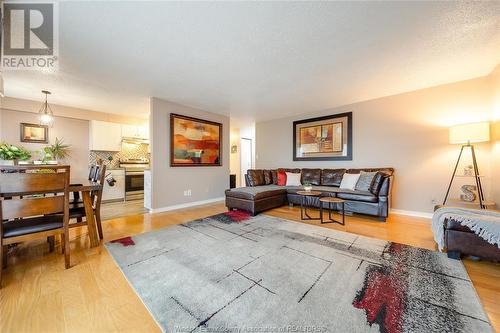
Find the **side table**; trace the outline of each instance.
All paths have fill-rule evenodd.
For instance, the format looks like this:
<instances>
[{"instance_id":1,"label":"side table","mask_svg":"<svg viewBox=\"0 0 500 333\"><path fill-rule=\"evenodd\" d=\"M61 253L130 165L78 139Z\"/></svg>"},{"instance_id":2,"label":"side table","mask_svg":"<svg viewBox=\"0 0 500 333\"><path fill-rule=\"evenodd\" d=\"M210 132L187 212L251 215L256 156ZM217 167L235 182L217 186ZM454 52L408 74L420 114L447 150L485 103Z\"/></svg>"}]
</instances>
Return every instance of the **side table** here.
<instances>
[{"instance_id":1,"label":"side table","mask_svg":"<svg viewBox=\"0 0 500 333\"><path fill-rule=\"evenodd\" d=\"M343 225L345 225L345 200L339 198L331 197L323 197L321 198L320 199L320 216L321 224L328 223L337 223ZM341 208L342 222L334 220L332 217L332 203L337 203L341 204ZM323 203L328 203L328 217L329 221L324 222L323 215Z\"/></svg>"},{"instance_id":2,"label":"side table","mask_svg":"<svg viewBox=\"0 0 500 333\"><path fill-rule=\"evenodd\" d=\"M304 220L321 220L321 217L316 218L312 217L308 214L307 209L308 206L306 200L307 197L319 197L322 193L318 191L298 191L297 194L302 196L301 197L301 219Z\"/></svg>"}]
</instances>

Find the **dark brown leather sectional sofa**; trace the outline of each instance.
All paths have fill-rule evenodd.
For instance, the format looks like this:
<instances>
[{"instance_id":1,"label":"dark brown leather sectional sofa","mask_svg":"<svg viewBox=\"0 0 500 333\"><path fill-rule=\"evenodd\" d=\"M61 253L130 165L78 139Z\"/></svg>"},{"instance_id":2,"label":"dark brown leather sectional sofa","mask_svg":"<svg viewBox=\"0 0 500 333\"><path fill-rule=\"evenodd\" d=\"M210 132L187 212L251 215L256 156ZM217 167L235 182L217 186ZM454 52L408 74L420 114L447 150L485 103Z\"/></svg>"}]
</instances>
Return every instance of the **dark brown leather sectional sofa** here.
<instances>
[{"instance_id":1,"label":"dark brown leather sectional sofa","mask_svg":"<svg viewBox=\"0 0 500 333\"><path fill-rule=\"evenodd\" d=\"M303 190L303 186L277 186L277 171L282 170L288 172L301 173L301 180L302 184L308 183L312 185L314 191L321 191L323 196L337 197L345 200L345 211L350 212L375 216L384 221L388 217L394 168L366 168L364 169L288 169L266 170L248 170L246 177L247 186L233 189L226 190L226 206L230 209L240 209L248 211L255 215L260 212L287 204L301 204L302 197L296 192ZM377 172L371 185L369 191L348 190L339 188L344 173L360 173L360 171ZM320 203L318 197L307 197L307 204L318 208Z\"/></svg>"}]
</instances>

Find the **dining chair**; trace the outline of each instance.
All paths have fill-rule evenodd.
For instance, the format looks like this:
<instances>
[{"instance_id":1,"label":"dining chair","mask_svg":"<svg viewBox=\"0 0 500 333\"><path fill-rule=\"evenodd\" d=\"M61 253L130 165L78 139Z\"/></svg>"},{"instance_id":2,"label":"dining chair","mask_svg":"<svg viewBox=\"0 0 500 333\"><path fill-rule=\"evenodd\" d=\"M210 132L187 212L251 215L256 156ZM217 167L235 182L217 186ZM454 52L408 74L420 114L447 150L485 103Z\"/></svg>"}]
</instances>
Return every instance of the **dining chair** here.
<instances>
[{"instance_id":1,"label":"dining chair","mask_svg":"<svg viewBox=\"0 0 500 333\"><path fill-rule=\"evenodd\" d=\"M93 165L89 167L89 172L87 180L91 182L96 182L99 176L99 165ZM80 192L73 192L73 197L70 202L70 204L81 203L79 202L84 203L81 199L82 196ZM69 184L72 185L84 185L82 184Z\"/></svg>"},{"instance_id":2,"label":"dining chair","mask_svg":"<svg viewBox=\"0 0 500 333\"><path fill-rule=\"evenodd\" d=\"M0 166L0 256L6 265L7 245L14 244L41 238L52 237L56 235L61 235L63 249L65 258L65 267L70 268L70 253L68 224L69 220L69 188L70 166ZM2 279L2 273L0 268L0 288Z\"/></svg>"},{"instance_id":3,"label":"dining chair","mask_svg":"<svg viewBox=\"0 0 500 333\"><path fill-rule=\"evenodd\" d=\"M89 181L97 183L102 186L100 189L91 192L91 199L99 236L100 239L103 239L103 235L101 219L101 208L102 196L106 174L106 165L96 165L91 167L91 171L90 172L92 175L89 174ZM69 224L70 228L78 227L82 226L87 225L85 207L83 201L78 200L74 200L70 203L69 216L70 220L76 219L76 221ZM73 197L79 198L79 194L73 193Z\"/></svg>"}]
</instances>

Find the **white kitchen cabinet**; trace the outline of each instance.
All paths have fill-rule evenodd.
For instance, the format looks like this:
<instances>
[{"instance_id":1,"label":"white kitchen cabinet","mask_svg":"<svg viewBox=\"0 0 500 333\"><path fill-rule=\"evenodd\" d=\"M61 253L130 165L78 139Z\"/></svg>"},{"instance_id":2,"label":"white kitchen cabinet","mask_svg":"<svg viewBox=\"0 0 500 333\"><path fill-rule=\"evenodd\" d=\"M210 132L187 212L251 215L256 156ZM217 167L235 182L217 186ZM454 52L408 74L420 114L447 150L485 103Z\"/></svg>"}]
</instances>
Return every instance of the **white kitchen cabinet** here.
<instances>
[{"instance_id":1,"label":"white kitchen cabinet","mask_svg":"<svg viewBox=\"0 0 500 333\"><path fill-rule=\"evenodd\" d=\"M142 138L149 140L150 136L149 135L149 124L147 124L139 126L139 132Z\"/></svg>"},{"instance_id":2,"label":"white kitchen cabinet","mask_svg":"<svg viewBox=\"0 0 500 333\"><path fill-rule=\"evenodd\" d=\"M105 181L102 200L105 201L112 201L125 200L125 169L112 169L105 172L116 180L115 186L111 186Z\"/></svg>"},{"instance_id":3,"label":"white kitchen cabinet","mask_svg":"<svg viewBox=\"0 0 500 333\"><path fill-rule=\"evenodd\" d=\"M91 120L90 123L90 131L89 136L90 140L90 144L89 146L90 150L101 151L121 151L122 133L122 125L117 123L105 122L101 121Z\"/></svg>"},{"instance_id":4,"label":"white kitchen cabinet","mask_svg":"<svg viewBox=\"0 0 500 333\"><path fill-rule=\"evenodd\" d=\"M133 125L123 124L122 127L122 137L132 138L143 139L149 139L149 126L145 125Z\"/></svg>"}]
</instances>

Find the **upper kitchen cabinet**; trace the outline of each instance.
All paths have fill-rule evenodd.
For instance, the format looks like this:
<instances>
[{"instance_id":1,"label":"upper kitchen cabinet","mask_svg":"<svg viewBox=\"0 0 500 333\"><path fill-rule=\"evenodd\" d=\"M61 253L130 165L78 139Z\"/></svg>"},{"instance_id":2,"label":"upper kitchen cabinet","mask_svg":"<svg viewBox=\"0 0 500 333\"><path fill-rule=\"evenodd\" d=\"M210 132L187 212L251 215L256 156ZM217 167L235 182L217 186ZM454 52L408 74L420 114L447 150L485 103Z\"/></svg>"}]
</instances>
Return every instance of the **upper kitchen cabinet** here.
<instances>
[{"instance_id":1,"label":"upper kitchen cabinet","mask_svg":"<svg viewBox=\"0 0 500 333\"><path fill-rule=\"evenodd\" d=\"M127 138L134 138L148 140L149 138L149 127L146 125L129 125L123 124L122 127L122 137Z\"/></svg>"},{"instance_id":2,"label":"upper kitchen cabinet","mask_svg":"<svg viewBox=\"0 0 500 333\"><path fill-rule=\"evenodd\" d=\"M114 123L92 120L90 122L90 150L103 151L121 151L122 133L122 124Z\"/></svg>"}]
</instances>

